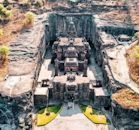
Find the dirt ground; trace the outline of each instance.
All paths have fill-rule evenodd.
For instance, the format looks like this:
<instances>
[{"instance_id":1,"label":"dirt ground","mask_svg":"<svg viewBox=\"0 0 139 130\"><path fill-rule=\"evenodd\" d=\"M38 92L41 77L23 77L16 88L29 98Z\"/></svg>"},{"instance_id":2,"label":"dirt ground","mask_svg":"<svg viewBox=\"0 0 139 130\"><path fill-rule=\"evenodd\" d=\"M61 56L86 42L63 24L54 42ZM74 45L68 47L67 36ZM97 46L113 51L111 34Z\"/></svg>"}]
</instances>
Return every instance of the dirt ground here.
<instances>
[{"instance_id":1,"label":"dirt ground","mask_svg":"<svg viewBox=\"0 0 139 130\"><path fill-rule=\"evenodd\" d=\"M126 57L127 57L127 64L128 62L130 76L134 82L135 81L138 85L139 83L139 72L138 74L139 70L139 59L135 56L136 54L137 49L136 51L136 49L137 45L134 45L134 46L129 49L128 49Z\"/></svg>"},{"instance_id":2,"label":"dirt ground","mask_svg":"<svg viewBox=\"0 0 139 130\"><path fill-rule=\"evenodd\" d=\"M129 108L134 109L135 107L135 109L139 108L139 95L130 89L128 88L124 88L120 90L114 94L113 93L112 99L119 103L121 105L126 108Z\"/></svg>"}]
</instances>

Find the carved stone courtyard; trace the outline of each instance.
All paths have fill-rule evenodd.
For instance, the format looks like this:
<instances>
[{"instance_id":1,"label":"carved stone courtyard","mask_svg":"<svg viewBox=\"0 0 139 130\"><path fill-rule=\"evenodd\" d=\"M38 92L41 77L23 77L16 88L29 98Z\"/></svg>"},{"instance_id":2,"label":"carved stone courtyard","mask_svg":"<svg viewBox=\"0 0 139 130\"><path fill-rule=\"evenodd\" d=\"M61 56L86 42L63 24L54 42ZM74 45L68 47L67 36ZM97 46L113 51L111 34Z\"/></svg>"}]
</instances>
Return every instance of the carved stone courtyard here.
<instances>
[{"instance_id":1,"label":"carved stone courtyard","mask_svg":"<svg viewBox=\"0 0 139 130\"><path fill-rule=\"evenodd\" d=\"M45 126L41 127L38 127L34 129L37 130L45 130L45 129L49 130L53 129L54 130L60 129L63 130L78 129L83 130L87 129L90 130L94 129L101 130L110 130L108 129L114 130L114 128L113 127L109 125L110 126L106 125L100 125L94 124L85 117L81 111L78 105L76 104L74 104L73 108L69 109L67 109L67 104L65 104L62 109L60 113L56 118L56 119L52 121L52 122Z\"/></svg>"}]
</instances>

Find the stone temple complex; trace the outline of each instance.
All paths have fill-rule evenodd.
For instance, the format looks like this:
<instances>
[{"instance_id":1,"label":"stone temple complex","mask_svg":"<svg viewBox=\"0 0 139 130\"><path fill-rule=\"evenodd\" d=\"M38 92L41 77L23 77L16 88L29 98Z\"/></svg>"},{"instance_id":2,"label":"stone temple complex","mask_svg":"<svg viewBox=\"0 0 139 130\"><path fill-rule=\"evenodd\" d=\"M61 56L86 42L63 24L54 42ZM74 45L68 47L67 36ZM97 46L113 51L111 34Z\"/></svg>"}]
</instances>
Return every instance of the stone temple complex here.
<instances>
[{"instance_id":1,"label":"stone temple complex","mask_svg":"<svg viewBox=\"0 0 139 130\"><path fill-rule=\"evenodd\" d=\"M55 76L53 82L53 95L54 99L57 99L66 100L70 98L72 99L72 98L76 100L85 99L89 99L89 94L90 94L89 90L90 84L89 78L87 76L87 68L90 48L89 44L85 39L81 38L59 38L59 40L53 43L53 55L57 57L55 58L54 56L55 66ZM64 75L60 75L60 72L62 72L62 70Z\"/></svg>"},{"instance_id":2,"label":"stone temple complex","mask_svg":"<svg viewBox=\"0 0 139 130\"><path fill-rule=\"evenodd\" d=\"M66 104L69 102L73 102L76 104L87 104L99 110L104 112L111 124L107 124L107 129L100 129L98 124L94 130L139 130L139 85L131 79L129 72L129 68L126 60L127 50L137 43L137 41L133 39L135 33L139 31L139 27L130 22L128 13L130 4L124 3L118 4L115 0L111 2L108 0L105 1L99 0L86 1L69 1L64 5L59 5L53 6L50 10L45 8L39 10L34 26L30 29L26 29L18 36L16 40L10 43L9 68L9 74L6 76L4 81L0 82L0 123L8 126L8 130L39 130L39 128L34 127L34 116L37 110L44 107L55 104ZM114 15L111 19L110 12L119 11L119 14L124 15L124 19L116 20L117 15ZM42 130L48 129L44 127L42 127ZM6 111L3 115L2 111ZM76 112L75 116L79 114Z\"/></svg>"}]
</instances>

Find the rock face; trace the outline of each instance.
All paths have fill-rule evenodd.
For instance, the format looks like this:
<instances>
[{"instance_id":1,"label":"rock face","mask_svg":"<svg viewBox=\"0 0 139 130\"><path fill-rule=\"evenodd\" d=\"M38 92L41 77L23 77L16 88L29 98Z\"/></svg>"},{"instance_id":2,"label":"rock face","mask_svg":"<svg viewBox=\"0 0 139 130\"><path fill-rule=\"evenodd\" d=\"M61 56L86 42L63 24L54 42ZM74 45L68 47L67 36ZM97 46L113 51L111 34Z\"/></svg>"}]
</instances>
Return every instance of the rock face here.
<instances>
[{"instance_id":1,"label":"rock face","mask_svg":"<svg viewBox=\"0 0 139 130\"><path fill-rule=\"evenodd\" d=\"M25 128L26 130L30 130L32 127L32 115L31 113L33 109L33 100L32 102L33 98L32 99L33 92L31 91L29 92L28 92L16 97L11 97L3 95L0 96L0 101L2 101L0 105L1 105L1 109L0 110L4 110L3 111L1 114L0 112L0 116L4 117L2 118L1 119L1 124L8 124L12 126L12 130L18 129L22 129Z\"/></svg>"},{"instance_id":2,"label":"rock face","mask_svg":"<svg viewBox=\"0 0 139 130\"><path fill-rule=\"evenodd\" d=\"M126 129L129 130L138 130L139 128L139 109L136 110L135 108L135 110L126 108L124 108L120 105L116 103L118 102L112 101L112 106L111 104L112 110L112 119L113 123L116 128L120 129L122 128L126 130Z\"/></svg>"},{"instance_id":3,"label":"rock face","mask_svg":"<svg viewBox=\"0 0 139 130\"><path fill-rule=\"evenodd\" d=\"M45 28L44 23L42 23L43 21L43 19L38 19L35 24L31 29L27 29L23 30L19 36L18 36L16 40L10 43L10 53L9 58L10 62L9 69L9 75L23 75L30 74L32 72L33 68L35 68L37 60L39 60L43 59L38 56L43 55L44 51L43 53L41 49L40 51L40 47L43 46L44 46L45 49L45 31L44 32Z\"/></svg>"},{"instance_id":4,"label":"rock face","mask_svg":"<svg viewBox=\"0 0 139 130\"><path fill-rule=\"evenodd\" d=\"M70 26L73 21L74 25L74 29L76 32L76 36L81 37L87 37L85 38L89 41L91 41L95 40L95 23L94 25L92 18L93 20L92 14L90 13L66 13L62 12L64 13L58 13L50 15L49 23L51 23L50 25L51 29L52 33L51 31L52 36L50 37L53 37L53 40L60 36L64 37L65 36L67 37L68 36L70 32L69 33L70 29Z\"/></svg>"},{"instance_id":5,"label":"rock face","mask_svg":"<svg viewBox=\"0 0 139 130\"><path fill-rule=\"evenodd\" d=\"M139 124L139 95L132 90L128 88L123 88L121 89L112 95L112 106L111 104L112 110L112 119L114 123L115 126L119 128L121 127L119 126L121 126L126 129L126 128L129 129L135 129L139 128L138 122Z\"/></svg>"},{"instance_id":6,"label":"rock face","mask_svg":"<svg viewBox=\"0 0 139 130\"><path fill-rule=\"evenodd\" d=\"M31 130L32 128L32 114L34 102L33 104L34 87L37 80L40 68L45 52L47 44L45 43L47 42L45 38L45 24L47 19L47 15L43 14L45 15L39 16L36 20L35 24L32 29L24 30L18 37L15 41L10 43L10 48L11 50L9 58L10 62L9 70L9 74L5 80L6 81L1 82L0 85L1 88L0 93L0 106L0 110L5 111L1 113L0 112L0 117L2 116L3 117L1 121L0 120L0 124L8 124L15 127L11 128L11 129L16 130L16 129L21 130L19 129ZM47 34L49 34L48 31Z\"/></svg>"},{"instance_id":7,"label":"rock face","mask_svg":"<svg viewBox=\"0 0 139 130\"><path fill-rule=\"evenodd\" d=\"M110 94L114 93L115 92L120 88L121 88L122 84L119 83L115 81L114 77L109 64L109 58L106 51L105 52L105 48L113 47L114 45L114 44L108 41L107 43L104 43L103 39L99 36L99 33L97 39L96 37L96 41L94 45L94 46L96 50L96 61L102 68L104 81L104 85Z\"/></svg>"},{"instance_id":8,"label":"rock face","mask_svg":"<svg viewBox=\"0 0 139 130\"><path fill-rule=\"evenodd\" d=\"M128 87L134 90L134 87L130 86L130 84L128 81L129 77L127 76L129 75L125 73L128 72L124 61L126 60L124 57L124 53L122 53L126 50L122 49L125 47L126 49L125 45L121 45L116 41L114 37L113 38L110 34L106 34L106 32L98 32L98 34L96 34L96 41L94 44L94 45L96 52L96 62L101 66L103 73L104 82L104 86L108 91L111 96L115 93L122 88ZM111 99L111 111L112 109L111 116L113 125L119 130L121 129L128 130L134 130L139 129L139 109L133 109L129 107L127 108L125 108L117 102ZM136 90L138 90L137 87Z\"/></svg>"}]
</instances>

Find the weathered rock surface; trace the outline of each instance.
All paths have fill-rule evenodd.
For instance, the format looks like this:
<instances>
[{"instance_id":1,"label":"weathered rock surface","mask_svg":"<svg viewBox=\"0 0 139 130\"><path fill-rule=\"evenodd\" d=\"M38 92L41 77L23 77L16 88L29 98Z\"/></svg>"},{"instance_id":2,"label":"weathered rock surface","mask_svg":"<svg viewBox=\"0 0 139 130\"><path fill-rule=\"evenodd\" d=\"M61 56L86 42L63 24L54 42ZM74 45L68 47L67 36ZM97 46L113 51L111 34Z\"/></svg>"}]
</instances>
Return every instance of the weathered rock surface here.
<instances>
[{"instance_id":1,"label":"weathered rock surface","mask_svg":"<svg viewBox=\"0 0 139 130\"><path fill-rule=\"evenodd\" d=\"M20 128L22 129L26 127L29 127L25 129L28 130L30 130L32 127L32 115L31 113L33 109L33 103L32 98L33 100L32 95L33 95L32 91L30 91L28 92L23 94L19 96L14 97L10 97L5 95L0 95L0 107L1 105L0 109L4 111L1 114L0 112L0 117L4 117L2 118L1 119L1 124L7 124L11 125L11 130L20 129Z\"/></svg>"},{"instance_id":2,"label":"weathered rock surface","mask_svg":"<svg viewBox=\"0 0 139 130\"><path fill-rule=\"evenodd\" d=\"M39 45L40 47L42 43L43 45L45 25L41 22L44 22L43 16L42 18L38 18L38 19L33 27L34 28L23 30L19 36L15 41L10 43L10 54L9 58L10 62L9 67L9 75L19 75L31 73L31 72L34 68L37 61L38 60L37 57L39 54L38 49L39 51ZM44 15L44 18L46 18L46 15Z\"/></svg>"},{"instance_id":3,"label":"weathered rock surface","mask_svg":"<svg viewBox=\"0 0 139 130\"><path fill-rule=\"evenodd\" d=\"M119 129L121 128L129 130L135 130L139 129L139 109L134 109L124 108L116 102L113 100L112 103L112 120L115 127Z\"/></svg>"},{"instance_id":4,"label":"weathered rock surface","mask_svg":"<svg viewBox=\"0 0 139 130\"><path fill-rule=\"evenodd\" d=\"M10 125L14 124L18 130L19 129L32 130L32 120L33 100L33 87L35 84L35 80L37 79L43 56L44 56L46 44L45 43L45 24L47 19L47 15L43 14L45 15L40 15L37 19L34 26L29 30L24 30L15 41L10 43L10 54L9 58L10 62L9 67L9 73L4 82L0 82L0 103L2 107L2 108L6 106L12 115L11 117L7 116L8 117L10 121L14 121ZM3 122L1 123L8 123L6 118L3 118ZM1 115L3 113L0 113L0 117ZM12 129L15 130L15 128Z\"/></svg>"},{"instance_id":5,"label":"weathered rock surface","mask_svg":"<svg viewBox=\"0 0 139 130\"><path fill-rule=\"evenodd\" d=\"M105 33L98 33L98 36L94 46L95 46L96 50L96 60L98 64L102 67L104 82L104 87L107 88L108 92L112 95L118 91L119 89L128 87L138 93L138 85L137 85L134 83L132 81L129 76L128 69L128 67L126 63L125 52L126 52L126 48L130 47L130 45L122 44L118 42L116 38L109 34ZM131 130L135 130L139 128L139 110L138 108L134 109L133 110L130 106L126 108L124 108L122 104L120 104L116 101L112 99L111 106L112 111L111 113L112 121L115 127L119 130L122 128L123 129ZM126 95L127 97L128 99L128 95ZM118 32L121 33L121 32L122 31Z\"/></svg>"}]
</instances>

